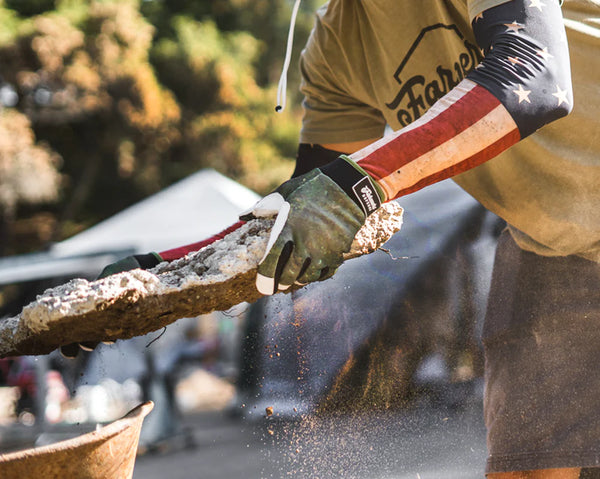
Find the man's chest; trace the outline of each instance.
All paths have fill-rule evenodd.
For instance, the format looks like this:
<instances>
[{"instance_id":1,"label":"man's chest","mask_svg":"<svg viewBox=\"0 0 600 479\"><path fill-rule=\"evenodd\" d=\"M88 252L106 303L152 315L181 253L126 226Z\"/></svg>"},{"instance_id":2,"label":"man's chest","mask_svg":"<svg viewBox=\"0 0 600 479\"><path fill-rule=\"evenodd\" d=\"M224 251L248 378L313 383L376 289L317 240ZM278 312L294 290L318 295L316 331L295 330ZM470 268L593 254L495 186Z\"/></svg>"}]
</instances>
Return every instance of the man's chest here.
<instances>
[{"instance_id":1,"label":"man's chest","mask_svg":"<svg viewBox=\"0 0 600 479\"><path fill-rule=\"evenodd\" d=\"M364 51L366 67L362 81L371 83L371 87L364 85L366 91L371 93L370 101L381 111L392 128L397 129L407 125L420 117L439 99L451 90L480 62L482 55L475 43L469 23L465 2L459 1L421 0L417 2L369 0L362 2L364 10L364 23L361 27L362 36L360 48Z\"/></svg>"}]
</instances>

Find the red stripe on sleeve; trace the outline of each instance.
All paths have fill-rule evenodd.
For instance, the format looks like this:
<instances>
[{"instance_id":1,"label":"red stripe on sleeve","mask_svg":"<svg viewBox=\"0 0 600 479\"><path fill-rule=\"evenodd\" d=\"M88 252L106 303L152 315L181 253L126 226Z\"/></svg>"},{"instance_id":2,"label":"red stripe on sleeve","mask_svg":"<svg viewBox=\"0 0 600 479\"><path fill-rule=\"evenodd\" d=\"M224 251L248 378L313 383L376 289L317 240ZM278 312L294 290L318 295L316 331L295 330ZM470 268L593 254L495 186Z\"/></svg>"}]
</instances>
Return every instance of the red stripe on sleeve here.
<instances>
[{"instance_id":1,"label":"red stripe on sleeve","mask_svg":"<svg viewBox=\"0 0 600 479\"><path fill-rule=\"evenodd\" d=\"M475 85L472 89L432 119L415 128L400 134L372 152L357 163L376 180L381 180L408 163L450 140L485 116L500 104L499 100L481 86Z\"/></svg>"},{"instance_id":2,"label":"red stripe on sleeve","mask_svg":"<svg viewBox=\"0 0 600 479\"><path fill-rule=\"evenodd\" d=\"M197 251L217 241L222 239L227 235L233 232L246 223L245 221L239 221L220 232L202 241L183 246L162 252L158 253L164 261L172 261L181 258L190 253Z\"/></svg>"},{"instance_id":3,"label":"red stripe on sleeve","mask_svg":"<svg viewBox=\"0 0 600 479\"><path fill-rule=\"evenodd\" d=\"M521 137L518 129L513 129L510 133L493 143L483 150L474 155L464 160L434 174L424 178L417 183L406 189L399 191L394 199L411 193L442 180L446 179L467 171L482 164L498 155L513 145L520 141Z\"/></svg>"}]
</instances>

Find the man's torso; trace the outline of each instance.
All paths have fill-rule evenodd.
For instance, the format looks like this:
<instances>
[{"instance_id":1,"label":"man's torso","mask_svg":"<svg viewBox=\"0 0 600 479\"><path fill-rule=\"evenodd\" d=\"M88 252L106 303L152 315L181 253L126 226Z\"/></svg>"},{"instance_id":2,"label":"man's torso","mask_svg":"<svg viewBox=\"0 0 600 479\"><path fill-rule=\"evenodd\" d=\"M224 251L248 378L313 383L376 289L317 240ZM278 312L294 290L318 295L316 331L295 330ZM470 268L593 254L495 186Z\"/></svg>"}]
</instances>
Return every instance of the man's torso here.
<instances>
[{"instance_id":1,"label":"man's torso","mask_svg":"<svg viewBox=\"0 0 600 479\"><path fill-rule=\"evenodd\" d=\"M472 2L465 0L422 0L418 2L391 0L333 0L319 11L317 26L303 57L303 63L313 64L332 73L320 81L319 90L327 82L337 85L331 109L307 108L302 141L313 143L323 142L318 136L311 138L311 130L326 133L330 127L337 136L332 142L360 140L362 121L366 132L375 131L367 125L386 124L396 130L413 122L466 76L482 58L470 26L470 17L484 9L503 2L499 0ZM563 7L572 60L575 106L571 116L547 126L498 157L456 178L458 183L487 207L507 220L519 245L528 250L547 255L578 254L600 262L600 150L600 124L597 113L600 103L600 19L600 1L574 0L565 2ZM344 122L345 110L358 112L353 127L346 131L335 130ZM305 83L304 90L309 99L312 93L310 85ZM531 1L533 9L538 4L555 0ZM357 101L346 103L345 96Z\"/></svg>"}]
</instances>

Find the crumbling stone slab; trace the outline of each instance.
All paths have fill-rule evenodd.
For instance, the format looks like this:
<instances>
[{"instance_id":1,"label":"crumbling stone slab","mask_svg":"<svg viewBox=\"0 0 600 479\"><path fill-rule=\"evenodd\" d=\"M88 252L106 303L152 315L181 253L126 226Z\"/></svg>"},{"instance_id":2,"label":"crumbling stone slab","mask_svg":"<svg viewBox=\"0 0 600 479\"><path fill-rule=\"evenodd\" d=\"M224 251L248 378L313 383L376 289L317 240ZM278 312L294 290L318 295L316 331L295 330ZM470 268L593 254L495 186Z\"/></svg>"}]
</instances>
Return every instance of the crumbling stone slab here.
<instances>
[{"instance_id":1,"label":"crumbling stone slab","mask_svg":"<svg viewBox=\"0 0 600 479\"><path fill-rule=\"evenodd\" d=\"M148 271L139 269L117 274L95 281L75 279L63 285L46 291L23 309L20 315L4 320L0 325L0 357L45 354L62 345L78 342L126 339L155 331L183 317L192 317L214 311L223 311L242 302L254 302L261 296L255 286L257 265L264 254L273 220L252 220L224 238L198 251L176 261L163 263ZM369 217L366 225L359 232L345 260L378 250L401 226L403 209L394 202L386 204Z\"/></svg>"}]
</instances>

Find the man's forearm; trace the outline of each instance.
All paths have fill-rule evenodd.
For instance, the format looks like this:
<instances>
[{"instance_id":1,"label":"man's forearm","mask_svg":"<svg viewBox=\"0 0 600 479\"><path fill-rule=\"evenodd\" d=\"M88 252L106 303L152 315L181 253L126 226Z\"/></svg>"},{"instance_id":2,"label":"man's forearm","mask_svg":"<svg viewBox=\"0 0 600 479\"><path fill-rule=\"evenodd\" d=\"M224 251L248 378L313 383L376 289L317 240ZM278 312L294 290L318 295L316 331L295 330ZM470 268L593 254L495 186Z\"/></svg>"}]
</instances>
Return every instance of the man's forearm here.
<instances>
[{"instance_id":1,"label":"man's forearm","mask_svg":"<svg viewBox=\"0 0 600 479\"><path fill-rule=\"evenodd\" d=\"M466 79L440 100L422 117L407 127L350 156L355 161L380 184L389 200L411 193L429 185L468 170L496 156L520 140L520 133L512 117L498 100L484 88Z\"/></svg>"}]
</instances>

